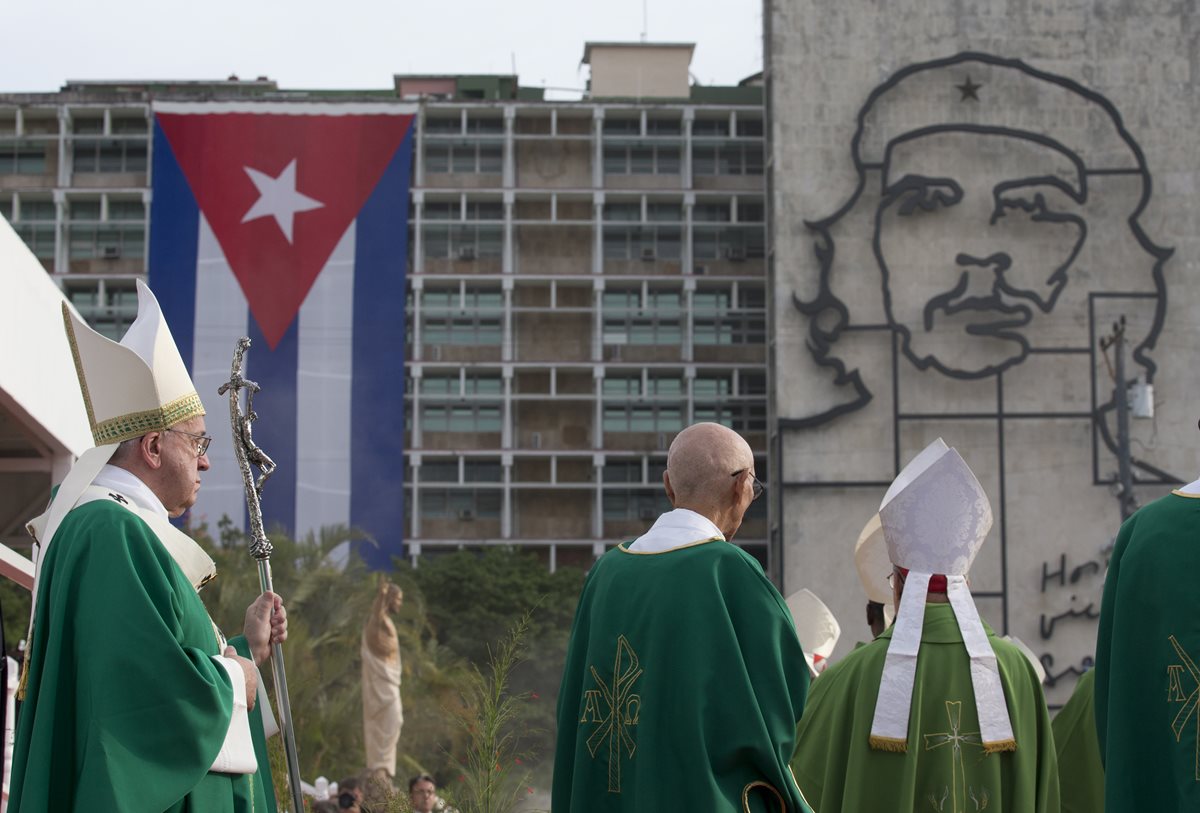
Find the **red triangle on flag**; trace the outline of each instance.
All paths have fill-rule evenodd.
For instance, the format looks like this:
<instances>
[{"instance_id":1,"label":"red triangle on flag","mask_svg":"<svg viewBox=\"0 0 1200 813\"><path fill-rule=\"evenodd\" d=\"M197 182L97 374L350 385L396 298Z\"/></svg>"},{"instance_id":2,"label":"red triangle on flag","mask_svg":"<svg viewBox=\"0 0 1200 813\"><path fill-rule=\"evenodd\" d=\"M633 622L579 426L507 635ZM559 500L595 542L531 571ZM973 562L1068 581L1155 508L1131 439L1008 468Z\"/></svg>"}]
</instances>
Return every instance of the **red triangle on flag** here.
<instances>
[{"instance_id":1,"label":"red triangle on flag","mask_svg":"<svg viewBox=\"0 0 1200 813\"><path fill-rule=\"evenodd\" d=\"M270 346L274 348L289 328L322 268L374 189L408 132L413 116L396 114L350 115L254 113L189 114L159 112L157 118L196 199L246 297L250 310ZM407 229L407 223L397 222L396 229Z\"/></svg>"}]
</instances>

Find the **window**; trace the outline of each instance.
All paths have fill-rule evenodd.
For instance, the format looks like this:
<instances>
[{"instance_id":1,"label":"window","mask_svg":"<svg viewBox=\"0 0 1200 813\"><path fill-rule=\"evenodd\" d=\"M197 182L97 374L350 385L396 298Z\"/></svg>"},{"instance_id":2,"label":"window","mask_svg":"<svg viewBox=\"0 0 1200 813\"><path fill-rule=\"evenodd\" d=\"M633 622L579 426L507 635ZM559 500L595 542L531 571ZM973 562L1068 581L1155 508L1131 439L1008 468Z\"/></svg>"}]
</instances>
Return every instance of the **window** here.
<instances>
[{"instance_id":1,"label":"window","mask_svg":"<svg viewBox=\"0 0 1200 813\"><path fill-rule=\"evenodd\" d=\"M478 460L466 459L463 465L465 482L503 482L503 473L501 463L497 460Z\"/></svg>"},{"instance_id":2,"label":"window","mask_svg":"<svg viewBox=\"0 0 1200 813\"><path fill-rule=\"evenodd\" d=\"M147 171L147 156L148 150L146 141L139 139L88 139L78 139L74 142L73 157L74 171L80 173L141 173Z\"/></svg>"},{"instance_id":3,"label":"window","mask_svg":"<svg viewBox=\"0 0 1200 813\"><path fill-rule=\"evenodd\" d=\"M740 137L762 137L764 132L763 127L763 121L760 119L742 118L737 118L736 135Z\"/></svg>"},{"instance_id":4,"label":"window","mask_svg":"<svg viewBox=\"0 0 1200 813\"><path fill-rule=\"evenodd\" d=\"M603 124L603 133L607 135L640 135L640 118L605 118Z\"/></svg>"},{"instance_id":5,"label":"window","mask_svg":"<svg viewBox=\"0 0 1200 813\"><path fill-rule=\"evenodd\" d=\"M636 520L649 521L672 509L669 499L662 488L623 491L619 490L606 491L603 496L603 515L605 520Z\"/></svg>"},{"instance_id":6,"label":"window","mask_svg":"<svg viewBox=\"0 0 1200 813\"><path fill-rule=\"evenodd\" d=\"M0 198L0 216L6 220L10 221L13 219L12 206L9 198Z\"/></svg>"},{"instance_id":7,"label":"window","mask_svg":"<svg viewBox=\"0 0 1200 813\"><path fill-rule=\"evenodd\" d=\"M113 134L128 135L146 135L148 132L148 122L145 116L136 116L132 117L113 117L111 121L111 130Z\"/></svg>"},{"instance_id":8,"label":"window","mask_svg":"<svg viewBox=\"0 0 1200 813\"><path fill-rule=\"evenodd\" d=\"M137 316L138 304L136 284L133 280L87 280L69 279L63 281L63 292L93 329L112 340L119 340Z\"/></svg>"},{"instance_id":9,"label":"window","mask_svg":"<svg viewBox=\"0 0 1200 813\"><path fill-rule=\"evenodd\" d=\"M637 222L641 221L641 208L639 203L635 202L615 202L604 204L603 213L603 219L606 221L614 221Z\"/></svg>"},{"instance_id":10,"label":"window","mask_svg":"<svg viewBox=\"0 0 1200 813\"><path fill-rule=\"evenodd\" d=\"M765 223L765 205L760 201L739 201L738 210L738 221L744 223Z\"/></svg>"},{"instance_id":11,"label":"window","mask_svg":"<svg viewBox=\"0 0 1200 813\"><path fill-rule=\"evenodd\" d=\"M462 131L462 122L460 117L456 116L451 118L439 118L429 117L424 120L424 132L433 135L461 135Z\"/></svg>"},{"instance_id":12,"label":"window","mask_svg":"<svg viewBox=\"0 0 1200 813\"><path fill-rule=\"evenodd\" d=\"M682 230L674 226L624 226L606 225L604 229L603 242L604 258L608 260L627 260L640 259L651 261L660 259L667 260L678 260L681 256Z\"/></svg>"},{"instance_id":13,"label":"window","mask_svg":"<svg viewBox=\"0 0 1200 813\"><path fill-rule=\"evenodd\" d=\"M724 227L696 226L693 230L693 255L698 260L722 259L732 261L743 261L749 259L761 259L765 257L765 230L760 226L730 226Z\"/></svg>"},{"instance_id":14,"label":"window","mask_svg":"<svg viewBox=\"0 0 1200 813\"><path fill-rule=\"evenodd\" d=\"M714 422L722 424L740 432L766 432L766 405L761 403L750 403L731 401L706 404L697 402L694 406L694 419L698 422Z\"/></svg>"},{"instance_id":15,"label":"window","mask_svg":"<svg viewBox=\"0 0 1200 813\"><path fill-rule=\"evenodd\" d=\"M503 156L503 145L496 143L472 142L450 143L428 143L425 148L425 168L428 173L497 174L502 172Z\"/></svg>"},{"instance_id":16,"label":"window","mask_svg":"<svg viewBox=\"0 0 1200 813\"><path fill-rule=\"evenodd\" d=\"M700 289L693 294L694 328L694 341L696 345L732 345L765 343L766 337L765 295L762 288L745 286L738 291L740 307L733 307L731 289Z\"/></svg>"},{"instance_id":17,"label":"window","mask_svg":"<svg viewBox=\"0 0 1200 813\"><path fill-rule=\"evenodd\" d=\"M504 131L504 126L503 119L499 117L479 117L469 116L467 122L467 132L472 134L491 135L502 135Z\"/></svg>"},{"instance_id":18,"label":"window","mask_svg":"<svg viewBox=\"0 0 1200 813\"><path fill-rule=\"evenodd\" d=\"M761 144L747 143L742 144L707 145L698 144L693 147L693 170L696 175L763 175L763 149Z\"/></svg>"},{"instance_id":19,"label":"window","mask_svg":"<svg viewBox=\"0 0 1200 813\"><path fill-rule=\"evenodd\" d=\"M494 404L422 404L422 427L424 431L433 432L501 432L501 406Z\"/></svg>"},{"instance_id":20,"label":"window","mask_svg":"<svg viewBox=\"0 0 1200 813\"><path fill-rule=\"evenodd\" d=\"M729 135L729 122L728 118L715 119L699 118L693 121L692 128L692 132L693 136L704 137L724 137Z\"/></svg>"},{"instance_id":21,"label":"window","mask_svg":"<svg viewBox=\"0 0 1200 813\"><path fill-rule=\"evenodd\" d=\"M9 174L44 174L46 170L46 158L47 148L41 143L33 141L24 141L17 140L0 142L0 175Z\"/></svg>"},{"instance_id":22,"label":"window","mask_svg":"<svg viewBox=\"0 0 1200 813\"><path fill-rule=\"evenodd\" d=\"M458 288L427 288L421 292L421 307L423 312L469 311L498 312L502 310L503 296L501 289L481 286L468 286L461 294Z\"/></svg>"},{"instance_id":23,"label":"window","mask_svg":"<svg viewBox=\"0 0 1200 813\"><path fill-rule=\"evenodd\" d=\"M745 396L765 396L767 393L766 375L755 373L741 373L739 381L739 394Z\"/></svg>"},{"instance_id":24,"label":"window","mask_svg":"<svg viewBox=\"0 0 1200 813\"><path fill-rule=\"evenodd\" d=\"M468 261L483 258L497 258L501 256L503 245L503 226L470 225L455 225L430 224L423 227L424 256L430 259L450 259Z\"/></svg>"},{"instance_id":25,"label":"window","mask_svg":"<svg viewBox=\"0 0 1200 813\"><path fill-rule=\"evenodd\" d=\"M679 136L682 132L682 124L680 119L675 118L669 119L649 118L647 121L647 134L654 136Z\"/></svg>"},{"instance_id":26,"label":"window","mask_svg":"<svg viewBox=\"0 0 1200 813\"><path fill-rule=\"evenodd\" d=\"M605 404L603 415L603 427L605 432L678 432L683 428L681 407L677 405L661 405Z\"/></svg>"},{"instance_id":27,"label":"window","mask_svg":"<svg viewBox=\"0 0 1200 813\"><path fill-rule=\"evenodd\" d=\"M420 467L420 482L438 482L455 483L459 482L459 466L456 458L442 459L425 460Z\"/></svg>"},{"instance_id":28,"label":"window","mask_svg":"<svg viewBox=\"0 0 1200 813\"><path fill-rule=\"evenodd\" d=\"M682 345L681 294L676 290L653 290L648 292L645 307L641 306L639 289L629 289L605 290L602 302L604 316L603 333L605 342L611 344L660 345Z\"/></svg>"},{"instance_id":29,"label":"window","mask_svg":"<svg viewBox=\"0 0 1200 813\"><path fill-rule=\"evenodd\" d=\"M683 380L677 377L653 376L648 379L648 388L651 395L662 397L683 397Z\"/></svg>"},{"instance_id":30,"label":"window","mask_svg":"<svg viewBox=\"0 0 1200 813\"><path fill-rule=\"evenodd\" d=\"M468 396L499 395L503 392L503 383L500 375L469 375L462 381L458 374L436 374L423 376L420 380L420 392L423 397L434 397L443 396L457 398Z\"/></svg>"},{"instance_id":31,"label":"window","mask_svg":"<svg viewBox=\"0 0 1200 813\"><path fill-rule=\"evenodd\" d=\"M713 203L714 202L696 203L693 208L693 221L700 222L728 222L731 220L730 213L730 207L727 202Z\"/></svg>"},{"instance_id":32,"label":"window","mask_svg":"<svg viewBox=\"0 0 1200 813\"><path fill-rule=\"evenodd\" d=\"M499 518L501 507L501 493L496 489L463 489L459 488L447 489L434 488L420 490L420 509L423 517L433 519L470 519L477 518L490 519Z\"/></svg>"},{"instance_id":33,"label":"window","mask_svg":"<svg viewBox=\"0 0 1200 813\"><path fill-rule=\"evenodd\" d=\"M641 396L641 376L610 376L603 379L603 393L604 397L611 397L626 398L630 396Z\"/></svg>"},{"instance_id":34,"label":"window","mask_svg":"<svg viewBox=\"0 0 1200 813\"><path fill-rule=\"evenodd\" d=\"M51 223L23 223L14 224L14 229L36 257L45 260L53 259L55 248L55 225Z\"/></svg>"},{"instance_id":35,"label":"window","mask_svg":"<svg viewBox=\"0 0 1200 813\"><path fill-rule=\"evenodd\" d=\"M453 317L426 316L422 314L422 343L431 345L488 346L500 346L502 338L502 326L500 317L461 316Z\"/></svg>"},{"instance_id":36,"label":"window","mask_svg":"<svg viewBox=\"0 0 1200 813\"><path fill-rule=\"evenodd\" d=\"M698 316L694 323L694 344L698 346L764 344L766 340L766 320L764 314L730 312L724 315L702 318Z\"/></svg>"},{"instance_id":37,"label":"window","mask_svg":"<svg viewBox=\"0 0 1200 813\"><path fill-rule=\"evenodd\" d=\"M722 376L698 376L693 383L693 395L698 400L730 396L733 392L732 383L732 376L724 375Z\"/></svg>"},{"instance_id":38,"label":"window","mask_svg":"<svg viewBox=\"0 0 1200 813\"><path fill-rule=\"evenodd\" d=\"M672 174L679 174L681 167L681 150L678 145L656 144L610 145L604 147L603 164L605 174Z\"/></svg>"},{"instance_id":39,"label":"window","mask_svg":"<svg viewBox=\"0 0 1200 813\"><path fill-rule=\"evenodd\" d=\"M628 460L616 460L608 459L603 467L602 476L603 482L632 483L642 483L642 463L640 459Z\"/></svg>"},{"instance_id":40,"label":"window","mask_svg":"<svg viewBox=\"0 0 1200 813\"><path fill-rule=\"evenodd\" d=\"M21 220L25 222L32 221L54 221L56 217L56 208L53 201L45 200L30 200L22 198L20 205Z\"/></svg>"},{"instance_id":41,"label":"window","mask_svg":"<svg viewBox=\"0 0 1200 813\"><path fill-rule=\"evenodd\" d=\"M678 223L683 220L682 208L680 204L676 203L650 203L647 208L647 219L652 222L671 222Z\"/></svg>"},{"instance_id":42,"label":"window","mask_svg":"<svg viewBox=\"0 0 1200 813\"><path fill-rule=\"evenodd\" d=\"M95 258L114 259L123 258L140 258L144 256L145 244L145 228L143 224L83 223L70 222L67 228L67 240L70 259Z\"/></svg>"},{"instance_id":43,"label":"window","mask_svg":"<svg viewBox=\"0 0 1200 813\"><path fill-rule=\"evenodd\" d=\"M143 203L139 200L134 201L126 200L109 200L109 220L117 221L120 220L145 220L145 208Z\"/></svg>"}]
</instances>

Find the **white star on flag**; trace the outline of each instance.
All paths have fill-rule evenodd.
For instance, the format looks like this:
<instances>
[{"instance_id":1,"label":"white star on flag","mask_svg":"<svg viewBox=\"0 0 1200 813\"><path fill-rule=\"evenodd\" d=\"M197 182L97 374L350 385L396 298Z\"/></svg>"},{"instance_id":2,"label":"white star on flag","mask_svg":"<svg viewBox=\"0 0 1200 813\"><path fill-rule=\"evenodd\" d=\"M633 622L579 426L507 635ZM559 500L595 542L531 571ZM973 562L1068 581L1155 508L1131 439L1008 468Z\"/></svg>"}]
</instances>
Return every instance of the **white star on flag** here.
<instances>
[{"instance_id":1,"label":"white star on flag","mask_svg":"<svg viewBox=\"0 0 1200 813\"><path fill-rule=\"evenodd\" d=\"M296 191L296 159L293 159L278 177L273 178L265 173L247 166L243 168L258 190L260 196L246 213L241 222L245 223L260 218L269 216L273 217L289 243L293 243L293 226L295 214L323 207L323 203Z\"/></svg>"}]
</instances>

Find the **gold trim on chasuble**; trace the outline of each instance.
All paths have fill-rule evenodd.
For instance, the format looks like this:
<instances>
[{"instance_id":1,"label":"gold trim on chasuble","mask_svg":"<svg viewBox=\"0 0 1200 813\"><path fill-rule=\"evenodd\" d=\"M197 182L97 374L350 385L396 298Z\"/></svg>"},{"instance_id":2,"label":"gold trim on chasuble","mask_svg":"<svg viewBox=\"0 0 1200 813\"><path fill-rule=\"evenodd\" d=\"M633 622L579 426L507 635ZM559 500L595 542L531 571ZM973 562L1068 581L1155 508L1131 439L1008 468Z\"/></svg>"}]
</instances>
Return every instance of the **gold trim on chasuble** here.
<instances>
[{"instance_id":1,"label":"gold trim on chasuble","mask_svg":"<svg viewBox=\"0 0 1200 813\"><path fill-rule=\"evenodd\" d=\"M749 782L743 789L742 794L742 799L743 813L750 813L749 804L749 795L752 790L760 788L770 792L775 798L779 805L779 809L781 813L787 813L787 809L786 804L782 796L775 787L764 781L760 780Z\"/></svg>"},{"instance_id":2,"label":"gold trim on chasuble","mask_svg":"<svg viewBox=\"0 0 1200 813\"><path fill-rule=\"evenodd\" d=\"M1192 658L1187 654L1174 635L1170 635L1168 639L1178 657L1180 662L1167 665L1168 678L1167 703L1183 703L1171 724L1176 741L1181 742L1185 730L1194 717L1196 721L1194 780L1200 782L1200 707L1200 669ZM1190 693L1185 694L1183 684L1185 670L1194 686Z\"/></svg>"},{"instance_id":3,"label":"gold trim on chasuble","mask_svg":"<svg viewBox=\"0 0 1200 813\"><path fill-rule=\"evenodd\" d=\"M606 684L594 665L588 668L597 688L584 690L584 705L579 724L591 723L597 725L586 743L593 760L602 748L607 748L608 773L608 793L621 793L621 776L622 748L627 754L627 758L633 760L638 745L627 729L638 725L640 715L641 697L630 690L645 670L640 667L638 657L625 635L618 637L611 684ZM602 705L608 712L602 714Z\"/></svg>"},{"instance_id":4,"label":"gold trim on chasuble","mask_svg":"<svg viewBox=\"0 0 1200 813\"><path fill-rule=\"evenodd\" d=\"M713 537L685 544L662 551L637 551L626 548L624 543L618 545L617 549L626 554L646 556L661 555L674 552L682 549L699 546L713 542L727 541L722 537Z\"/></svg>"},{"instance_id":5,"label":"gold trim on chasuble","mask_svg":"<svg viewBox=\"0 0 1200 813\"><path fill-rule=\"evenodd\" d=\"M949 724L946 731L927 734L923 736L926 751L933 751L949 744L951 763L951 783L930 793L927 799L936 810L945 810L944 806L948 798L952 801L952 813L967 813L967 796L971 799L977 811L986 809L989 799L987 789L981 786L977 788L967 784L963 749L965 745L980 749L982 760L989 752L982 742L981 732L961 733L962 701L944 701Z\"/></svg>"}]
</instances>

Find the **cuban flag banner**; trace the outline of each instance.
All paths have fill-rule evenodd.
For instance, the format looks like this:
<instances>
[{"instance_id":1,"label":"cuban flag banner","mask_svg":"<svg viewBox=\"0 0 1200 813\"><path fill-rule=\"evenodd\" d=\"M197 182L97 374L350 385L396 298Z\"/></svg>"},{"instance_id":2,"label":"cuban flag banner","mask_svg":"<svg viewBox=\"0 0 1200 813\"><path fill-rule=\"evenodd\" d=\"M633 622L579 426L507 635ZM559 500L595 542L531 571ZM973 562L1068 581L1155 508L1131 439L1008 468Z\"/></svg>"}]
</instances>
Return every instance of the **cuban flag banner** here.
<instances>
[{"instance_id":1,"label":"cuban flag banner","mask_svg":"<svg viewBox=\"0 0 1200 813\"><path fill-rule=\"evenodd\" d=\"M215 437L192 520L206 522L213 534L223 515L244 528L246 513L243 486L232 447L228 402L216 392L229 378L236 340L245 334L252 339L245 375L263 388L255 400L254 439L279 467L262 492L264 523L300 537L328 526L349 525L365 531L379 543L361 548L371 566L385 568L403 552L405 285L414 104L231 103L155 103L149 279L206 409L208 432Z\"/></svg>"}]
</instances>

